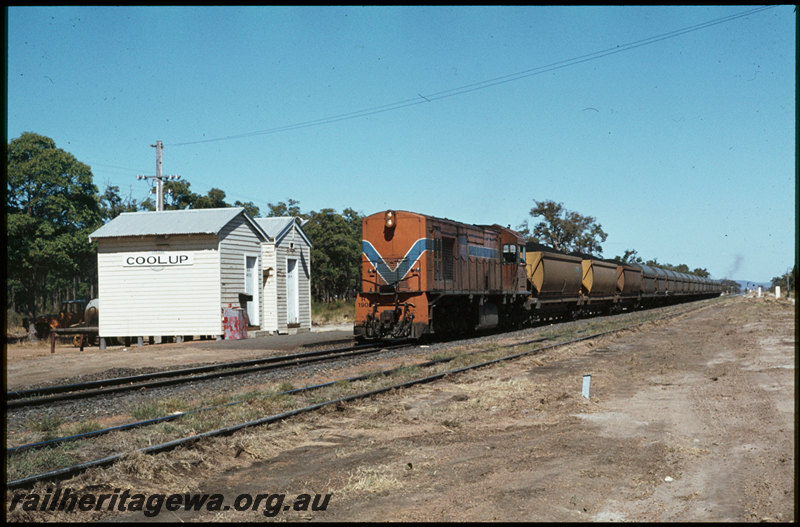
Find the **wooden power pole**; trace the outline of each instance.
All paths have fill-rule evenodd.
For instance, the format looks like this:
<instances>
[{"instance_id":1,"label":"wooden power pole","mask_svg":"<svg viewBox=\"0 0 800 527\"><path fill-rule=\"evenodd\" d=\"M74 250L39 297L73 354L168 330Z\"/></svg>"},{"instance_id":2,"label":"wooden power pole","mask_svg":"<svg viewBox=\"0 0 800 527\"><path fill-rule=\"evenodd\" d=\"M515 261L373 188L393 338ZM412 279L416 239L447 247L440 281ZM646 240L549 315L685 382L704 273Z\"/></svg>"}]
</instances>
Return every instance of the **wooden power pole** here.
<instances>
[{"instance_id":1,"label":"wooden power pole","mask_svg":"<svg viewBox=\"0 0 800 527\"><path fill-rule=\"evenodd\" d=\"M164 211L164 201L163 180L177 180L182 177L178 175L172 175L162 176L162 158L163 146L162 141L158 140L155 144L151 146L156 148L156 175L154 176L138 175L137 179L156 179L156 211Z\"/></svg>"}]
</instances>

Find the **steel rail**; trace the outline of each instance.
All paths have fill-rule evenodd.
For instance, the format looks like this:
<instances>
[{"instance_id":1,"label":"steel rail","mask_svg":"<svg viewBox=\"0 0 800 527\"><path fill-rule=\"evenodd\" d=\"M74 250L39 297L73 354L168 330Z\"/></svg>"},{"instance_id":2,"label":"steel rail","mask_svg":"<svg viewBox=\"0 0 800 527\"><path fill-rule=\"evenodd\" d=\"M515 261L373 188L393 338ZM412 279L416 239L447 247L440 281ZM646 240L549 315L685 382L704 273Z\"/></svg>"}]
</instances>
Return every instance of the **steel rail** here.
<instances>
[{"instance_id":1,"label":"steel rail","mask_svg":"<svg viewBox=\"0 0 800 527\"><path fill-rule=\"evenodd\" d=\"M298 357L304 357L340 351L350 351L360 346L346 347L312 351L295 354L284 355L213 364L202 366L169 370L126 376L103 379L78 383L11 391L7 392L7 399L16 399L30 397L36 395L46 395L88 388L118 384L140 380L145 380L184 374L199 373L232 367L244 366L277 361Z\"/></svg>"},{"instance_id":2,"label":"steel rail","mask_svg":"<svg viewBox=\"0 0 800 527\"><path fill-rule=\"evenodd\" d=\"M35 397L11 399L6 402L7 409L41 405L47 403L65 400L78 399L145 388L150 388L218 378L223 376L238 375L271 369L293 366L338 358L349 357L407 346L404 341L393 344L358 346L280 356L176 370L172 370L134 376L100 380L70 385L64 385L41 389L50 391L49 395ZM39 389L25 390L30 393L40 393ZM147 381L149 379L157 379L167 377L166 379ZM139 379L147 382L135 383ZM95 385L100 387L92 389Z\"/></svg>"},{"instance_id":3,"label":"steel rail","mask_svg":"<svg viewBox=\"0 0 800 527\"><path fill-rule=\"evenodd\" d=\"M389 374L404 367L366 374L358 377L348 378L321 384L299 388L246 400L237 401L179 412L165 416L115 426L83 433L55 438L44 441L16 446L7 448L7 455L12 455L28 450L52 446L71 441L99 436L110 432L127 430L173 420L194 413L240 404L244 402L303 392L327 386L336 382L360 380L373 376ZM410 366L427 367L439 363L448 362L458 357L463 357L485 352L485 349L441 359L432 360ZM546 340L551 340L551 337L542 337L534 339L504 345L499 348L514 347L539 342ZM667 315L650 321L656 321L670 318L678 315ZM649 321L645 321L625 327L628 328L635 327ZM678 313L685 314L695 310Z\"/></svg>"},{"instance_id":4,"label":"steel rail","mask_svg":"<svg viewBox=\"0 0 800 527\"><path fill-rule=\"evenodd\" d=\"M318 403L246 422L134 450L126 453L116 454L66 467L6 482L7 489L26 487L40 481L65 478L91 468L109 465L133 453L153 454L168 451L180 446L191 444L206 438L228 435L246 428L268 424L284 420L290 417L317 410L328 406L365 398L395 390L432 382L443 378L448 375L454 375L469 370L476 369L552 349L624 331L650 323L671 318L693 312L707 306L707 304L690 310L632 324L618 328L536 348L474 364L368 391ZM344 381L356 381L391 373L407 366L402 366L379 372L366 374L346 379ZM287 394L329 386L343 381L342 379L308 387L299 388L283 392ZM453 357L428 361L432 364L455 359L458 355ZM513 347L526 345L531 342L509 344L501 347ZM487 350L480 350L469 354L485 353Z\"/></svg>"},{"instance_id":5,"label":"steel rail","mask_svg":"<svg viewBox=\"0 0 800 527\"><path fill-rule=\"evenodd\" d=\"M95 437L116 431L122 431L174 420L190 414L236 405L256 400L260 400L283 395L289 395L317 389L331 385L337 382L349 382L366 379L374 376L390 374L408 366L407 365L396 368L370 373L355 377L346 378L315 385L291 389L285 391L245 400L234 401L226 403L179 412L163 416L72 435L60 437L34 443L30 443L7 448L6 456L17 454L29 450L53 446L73 441ZM440 363L452 361L456 358L485 352L485 350L477 351L455 356L427 361L409 366L427 367ZM549 339L548 337L544 337L506 345L500 347L511 347L529 344Z\"/></svg>"}]
</instances>

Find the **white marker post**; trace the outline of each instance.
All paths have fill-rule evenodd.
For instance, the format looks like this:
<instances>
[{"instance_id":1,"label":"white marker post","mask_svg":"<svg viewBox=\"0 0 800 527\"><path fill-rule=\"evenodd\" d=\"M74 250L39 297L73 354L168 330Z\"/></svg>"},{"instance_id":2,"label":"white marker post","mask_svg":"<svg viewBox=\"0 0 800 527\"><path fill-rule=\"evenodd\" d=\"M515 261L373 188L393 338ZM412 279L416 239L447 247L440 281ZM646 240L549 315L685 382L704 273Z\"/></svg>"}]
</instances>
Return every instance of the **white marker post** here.
<instances>
[{"instance_id":1,"label":"white marker post","mask_svg":"<svg viewBox=\"0 0 800 527\"><path fill-rule=\"evenodd\" d=\"M590 390L591 376L590 374L588 375L584 375L583 378L582 393L583 397L584 397L588 399L590 398Z\"/></svg>"}]
</instances>

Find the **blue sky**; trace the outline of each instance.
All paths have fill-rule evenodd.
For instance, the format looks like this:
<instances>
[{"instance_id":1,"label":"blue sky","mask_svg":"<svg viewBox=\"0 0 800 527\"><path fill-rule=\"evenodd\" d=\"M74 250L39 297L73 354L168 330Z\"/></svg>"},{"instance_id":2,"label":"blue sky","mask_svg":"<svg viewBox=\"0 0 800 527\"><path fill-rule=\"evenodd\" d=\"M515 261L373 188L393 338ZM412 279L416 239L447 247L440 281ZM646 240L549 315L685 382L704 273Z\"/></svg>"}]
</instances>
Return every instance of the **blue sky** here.
<instances>
[{"instance_id":1,"label":"blue sky","mask_svg":"<svg viewBox=\"0 0 800 527\"><path fill-rule=\"evenodd\" d=\"M766 281L790 268L795 258L796 156L796 17L793 6L532 7L8 7L7 140L29 131L50 137L63 149L91 167L99 191L112 184L139 201L147 197L150 184L135 177L155 174L155 141L164 143L163 172L182 176L198 194L221 187L228 202L251 201L266 212L267 204L296 199L303 211L352 208L366 215L389 208L413 211L475 224L520 225L538 199L562 202L567 209L595 217L609 235L602 254L609 258L634 248L642 258L709 269L713 277Z\"/></svg>"}]
</instances>

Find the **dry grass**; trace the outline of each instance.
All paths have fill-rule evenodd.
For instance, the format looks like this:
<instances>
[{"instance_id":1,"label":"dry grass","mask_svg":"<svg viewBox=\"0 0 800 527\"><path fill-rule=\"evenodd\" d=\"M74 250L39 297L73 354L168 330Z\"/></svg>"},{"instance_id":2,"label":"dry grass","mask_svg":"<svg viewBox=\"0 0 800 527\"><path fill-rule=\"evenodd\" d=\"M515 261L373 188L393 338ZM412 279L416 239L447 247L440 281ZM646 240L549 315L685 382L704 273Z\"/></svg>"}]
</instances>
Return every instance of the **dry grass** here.
<instances>
[{"instance_id":1,"label":"dry grass","mask_svg":"<svg viewBox=\"0 0 800 527\"><path fill-rule=\"evenodd\" d=\"M336 301L329 303L322 303L316 302L312 303L312 324L316 325L353 323L355 316L355 300L350 301Z\"/></svg>"},{"instance_id":2,"label":"dry grass","mask_svg":"<svg viewBox=\"0 0 800 527\"><path fill-rule=\"evenodd\" d=\"M374 466L360 467L355 470L348 473L347 482L339 492L345 493L352 492L357 492L378 493L398 489L403 487L403 483L395 477L393 468L388 465L378 465Z\"/></svg>"},{"instance_id":3,"label":"dry grass","mask_svg":"<svg viewBox=\"0 0 800 527\"><path fill-rule=\"evenodd\" d=\"M195 401L188 401L175 398L154 401L131 408L130 413L135 419L151 419L180 411L236 401L241 403L190 414L169 422L126 432L115 432L88 442L69 444L23 456L13 456L6 461L9 476L20 477L99 457L98 453L108 454L133 451L140 448L284 412L288 410L378 389L417 378L443 372L519 352L522 348L501 348L492 344L474 354L466 347L460 348L453 361L428 368L407 365L391 375L379 375L369 379L355 382L341 381L324 388L301 394L285 395L280 392L293 388L285 383L266 386L260 389ZM546 399L541 394L543 387L512 372L482 385L472 384L464 374L454 377L450 387L457 390L456 397L425 411L436 423L450 429L462 428L468 423L472 426L488 412L502 411L523 400L532 407ZM235 435L236 443L232 448L236 456L246 455L257 460L276 454L278 447L266 447L258 437L249 435L246 431ZM95 422L77 423L65 428L61 422L54 421L31 423L30 429L42 434L67 435L66 430L76 433L99 428ZM570 337L603 331L631 323L630 319L622 321L604 319L592 321L575 329ZM374 423L385 423L385 417L391 415L393 422L407 423L411 421L405 410L399 408L384 410L375 419L364 419L361 428L378 427ZM380 479L374 468L351 476L349 484L354 488L381 487ZM122 469L150 456L136 455L121 465ZM142 478L150 473L150 465L146 463L142 470ZM555 334L556 328L549 328L538 335ZM582 404L579 398L561 403ZM569 352L570 347L559 350L559 356ZM550 359L537 357L536 364ZM287 423L272 426L287 427ZM298 417L288 421L295 424ZM553 344L552 340L541 345Z\"/></svg>"},{"instance_id":4,"label":"dry grass","mask_svg":"<svg viewBox=\"0 0 800 527\"><path fill-rule=\"evenodd\" d=\"M262 390L220 396L191 402L174 398L139 403L128 410L135 420L148 420L193 408L206 408L227 403L233 400L239 403L189 413L172 421L123 432L113 432L95 439L82 449L70 444L54 447L55 452L40 455L33 451L24 464L18 466L14 456L8 462L8 468L15 473L23 473L33 466L48 470L63 467L62 461L73 455L76 462L88 461L97 457L97 452L118 453L131 451L180 438L281 413L290 410L375 390L428 375L481 362L508 353L507 350L491 348L480 353L460 356L450 363L443 363L424 369L412 365L402 367L391 375L378 375L369 379L351 382L343 381L306 393L289 395L280 393L289 386L285 384L269 386ZM38 430L49 430L50 437L55 437L61 423L50 422L33 424ZM508 397L509 390L522 390L512 383L508 386L498 386L496 398ZM460 420L449 419L450 426L456 426ZM478 398L477 401L484 405L492 403Z\"/></svg>"}]
</instances>

